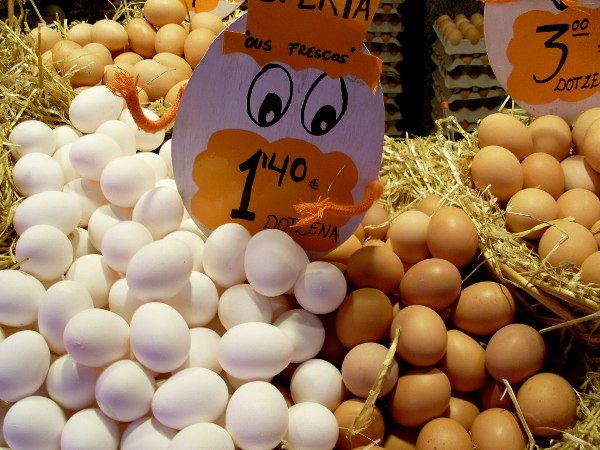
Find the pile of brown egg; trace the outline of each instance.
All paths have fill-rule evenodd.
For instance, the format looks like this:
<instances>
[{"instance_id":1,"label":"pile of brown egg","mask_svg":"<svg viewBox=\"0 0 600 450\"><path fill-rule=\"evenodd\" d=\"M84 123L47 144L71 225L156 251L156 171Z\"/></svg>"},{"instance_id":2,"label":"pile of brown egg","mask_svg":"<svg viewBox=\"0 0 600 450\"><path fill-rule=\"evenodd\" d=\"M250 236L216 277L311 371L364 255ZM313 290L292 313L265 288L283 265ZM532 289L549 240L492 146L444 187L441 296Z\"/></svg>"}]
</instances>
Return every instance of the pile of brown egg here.
<instances>
[{"instance_id":1,"label":"pile of brown egg","mask_svg":"<svg viewBox=\"0 0 600 450\"><path fill-rule=\"evenodd\" d=\"M453 19L447 15L442 15L436 20L435 24L441 35L445 40L453 45L458 45L464 39L468 40L471 44L477 44L484 35L484 20L483 15L479 13L475 13L468 18L463 14L459 14Z\"/></svg>"},{"instance_id":2,"label":"pile of brown egg","mask_svg":"<svg viewBox=\"0 0 600 450\"><path fill-rule=\"evenodd\" d=\"M143 10L144 17L131 18L124 25L114 20L104 19L93 24L82 22L69 27L64 38L56 29L45 26L31 30L30 35L36 44L40 36L43 63L52 71L61 75L71 72L70 83L76 88L105 84L113 79L116 70L123 70L137 78L144 87L137 90L142 104L164 98L167 105L171 105L180 88L191 76L193 68L200 62L216 35L223 30L224 24L217 15L207 12L197 13L187 20L188 12L184 3L177 0L146 0Z\"/></svg>"}]
</instances>

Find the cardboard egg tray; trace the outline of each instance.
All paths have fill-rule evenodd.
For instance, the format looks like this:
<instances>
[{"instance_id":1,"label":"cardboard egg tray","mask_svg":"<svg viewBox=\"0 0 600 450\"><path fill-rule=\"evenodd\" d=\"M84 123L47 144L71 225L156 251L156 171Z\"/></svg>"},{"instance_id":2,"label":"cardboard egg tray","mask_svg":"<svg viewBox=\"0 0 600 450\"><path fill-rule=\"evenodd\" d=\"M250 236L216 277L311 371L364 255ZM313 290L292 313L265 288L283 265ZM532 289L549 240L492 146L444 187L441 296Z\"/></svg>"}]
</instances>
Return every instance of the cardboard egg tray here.
<instances>
[{"instance_id":1,"label":"cardboard egg tray","mask_svg":"<svg viewBox=\"0 0 600 450\"><path fill-rule=\"evenodd\" d=\"M393 121L386 121L385 126L385 134L388 136L401 136L405 133L402 129L402 127L401 120L397 120Z\"/></svg>"},{"instance_id":2,"label":"cardboard egg tray","mask_svg":"<svg viewBox=\"0 0 600 450\"><path fill-rule=\"evenodd\" d=\"M404 31L404 29L401 18L400 14L375 14L373 21L370 26L369 31L377 33L400 33Z\"/></svg>"},{"instance_id":3,"label":"cardboard egg tray","mask_svg":"<svg viewBox=\"0 0 600 450\"><path fill-rule=\"evenodd\" d=\"M473 71L469 71L469 73L459 73L453 72L452 74L439 67L433 73L437 72L443 81L443 85L450 89L494 88L499 86L499 82L493 73L484 73Z\"/></svg>"},{"instance_id":4,"label":"cardboard egg tray","mask_svg":"<svg viewBox=\"0 0 600 450\"><path fill-rule=\"evenodd\" d=\"M495 97L505 97L507 94L503 88L498 86L489 88L481 88L477 87L467 88L459 88L451 89L446 86L440 73L436 71L433 76L433 86L436 97L440 102L443 101L450 103L457 101L478 100Z\"/></svg>"},{"instance_id":5,"label":"cardboard egg tray","mask_svg":"<svg viewBox=\"0 0 600 450\"><path fill-rule=\"evenodd\" d=\"M405 2L403 1L405 0L399 1L395 0L397 1L392 2L388 0L385 0L387 1L381 3L376 11L377 14L399 14L399 12L396 7L397 6Z\"/></svg>"},{"instance_id":6,"label":"cardboard egg tray","mask_svg":"<svg viewBox=\"0 0 600 450\"><path fill-rule=\"evenodd\" d=\"M398 38L402 31L394 30L396 31L381 32L377 32L369 30L366 34L365 39L365 44L368 46L371 42L376 43L384 44L389 42L394 43L399 46L401 45Z\"/></svg>"},{"instance_id":7,"label":"cardboard egg tray","mask_svg":"<svg viewBox=\"0 0 600 450\"><path fill-rule=\"evenodd\" d=\"M462 39L457 45L453 45L445 39L440 29L434 24L433 27L435 32L442 44L444 49L445 53L449 55L468 55L488 53L486 51L485 39L483 36L476 44L472 44L468 39Z\"/></svg>"},{"instance_id":8,"label":"cardboard egg tray","mask_svg":"<svg viewBox=\"0 0 600 450\"><path fill-rule=\"evenodd\" d=\"M483 104L479 103L476 107L472 102L468 102L468 107L464 106L461 102L455 102L449 105L450 107L450 114L455 117L461 124L465 122L469 124L468 128L462 127L467 131L473 131L478 121L487 116L497 111L499 106L503 100L500 96L495 102L494 99L486 99ZM443 117L444 113L438 100L433 99L431 102L432 108L432 118L436 120Z\"/></svg>"},{"instance_id":9,"label":"cardboard egg tray","mask_svg":"<svg viewBox=\"0 0 600 450\"><path fill-rule=\"evenodd\" d=\"M432 46L433 52L431 58L438 67L441 67L447 71L451 71L461 66L489 66L489 60L486 53L482 54L462 55L449 55L445 53L444 48L440 40L437 39Z\"/></svg>"}]
</instances>

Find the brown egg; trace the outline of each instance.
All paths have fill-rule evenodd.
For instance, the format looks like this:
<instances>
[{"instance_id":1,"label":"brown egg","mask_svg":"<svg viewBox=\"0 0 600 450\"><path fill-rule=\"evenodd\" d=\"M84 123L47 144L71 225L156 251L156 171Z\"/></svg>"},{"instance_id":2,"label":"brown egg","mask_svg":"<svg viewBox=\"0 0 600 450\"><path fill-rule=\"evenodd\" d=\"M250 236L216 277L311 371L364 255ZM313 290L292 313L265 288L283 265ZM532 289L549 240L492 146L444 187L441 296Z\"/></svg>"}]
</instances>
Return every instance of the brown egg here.
<instances>
[{"instance_id":1,"label":"brown egg","mask_svg":"<svg viewBox=\"0 0 600 450\"><path fill-rule=\"evenodd\" d=\"M512 412L499 408L493 408L484 411L475 418L471 428L471 436L473 443L478 450L524 450L526 447L525 437L517 419Z\"/></svg>"},{"instance_id":2,"label":"brown egg","mask_svg":"<svg viewBox=\"0 0 600 450\"><path fill-rule=\"evenodd\" d=\"M504 147L514 154L520 161L533 152L533 140L530 130L520 121L516 117L502 113L494 113L482 119L477 128L479 140L479 144L481 148L491 145Z\"/></svg>"},{"instance_id":3,"label":"brown egg","mask_svg":"<svg viewBox=\"0 0 600 450\"><path fill-rule=\"evenodd\" d=\"M403 375L399 377L397 385L392 394L390 405L392 418L400 425L414 427L422 425L435 418L442 416L448 407L451 395L451 387L448 379L444 373L435 368L421 368L410 370Z\"/></svg>"},{"instance_id":4,"label":"brown egg","mask_svg":"<svg viewBox=\"0 0 600 450\"><path fill-rule=\"evenodd\" d=\"M418 436L416 447L417 450L437 450L441 449L464 450L472 450L473 446L469 433L458 421L449 418L439 417L428 422L421 430Z\"/></svg>"},{"instance_id":5,"label":"brown egg","mask_svg":"<svg viewBox=\"0 0 600 450\"><path fill-rule=\"evenodd\" d=\"M62 40L62 37L58 31L52 28L45 26L39 26L34 28L29 32L29 36L33 39L34 47L36 50L38 46L38 41L41 41L41 49L40 53L42 54L49 50L58 42Z\"/></svg>"},{"instance_id":6,"label":"brown egg","mask_svg":"<svg viewBox=\"0 0 600 450\"><path fill-rule=\"evenodd\" d=\"M365 246L354 252L348 261L347 268L348 277L352 284L358 288L367 287L372 287L380 290L387 294L394 292L398 287L404 274L403 266L399 257L388 246L383 245L379 246Z\"/></svg>"},{"instance_id":7,"label":"brown egg","mask_svg":"<svg viewBox=\"0 0 600 450\"><path fill-rule=\"evenodd\" d=\"M579 267L587 257L598 250L598 245L594 236L589 230L582 225L574 222L563 222L555 225L549 228L542 236L539 241L538 252L541 258L546 260L552 266L556 266L567 263L571 263Z\"/></svg>"},{"instance_id":8,"label":"brown egg","mask_svg":"<svg viewBox=\"0 0 600 450\"><path fill-rule=\"evenodd\" d=\"M383 369L385 360L388 352L388 348L380 344L372 342L366 342L353 347L347 354L343 361L341 369L342 377L345 386L354 396L366 399ZM399 369L398 364L394 359L389 366L378 397L386 396L395 386L398 379L398 375Z\"/></svg>"},{"instance_id":9,"label":"brown egg","mask_svg":"<svg viewBox=\"0 0 600 450\"><path fill-rule=\"evenodd\" d=\"M455 22L457 26L463 22L468 21L467 17L463 14L461 12L454 17L454 22Z\"/></svg>"},{"instance_id":10,"label":"brown egg","mask_svg":"<svg viewBox=\"0 0 600 450\"><path fill-rule=\"evenodd\" d=\"M471 176L476 187L482 191L489 186L489 192L496 197L500 202L505 203L517 192L523 188L523 171L518 158L511 152L503 147L495 145L491 145L482 148L475 155L471 164Z\"/></svg>"},{"instance_id":11,"label":"brown egg","mask_svg":"<svg viewBox=\"0 0 600 450\"><path fill-rule=\"evenodd\" d=\"M382 240L378 239L370 238L368 238L364 241L363 246L363 247L372 246L382 246L386 245L386 242ZM391 246L387 246L390 248L391 250Z\"/></svg>"},{"instance_id":12,"label":"brown egg","mask_svg":"<svg viewBox=\"0 0 600 450\"><path fill-rule=\"evenodd\" d=\"M404 305L421 305L429 307L436 311L442 311L451 305L458 297L461 291L462 276L456 266L448 261L438 258L429 258L417 263L407 270L400 284L400 289L401 299Z\"/></svg>"},{"instance_id":13,"label":"brown egg","mask_svg":"<svg viewBox=\"0 0 600 450\"><path fill-rule=\"evenodd\" d=\"M358 446L367 445L376 440L383 438L385 430L384 419L379 409L375 406L372 411L373 419L369 426L364 430L348 438L347 433L353 422L359 415L364 405L363 399L350 399L339 405L334 412L339 428L339 435L335 448L339 450L350 450Z\"/></svg>"},{"instance_id":14,"label":"brown egg","mask_svg":"<svg viewBox=\"0 0 600 450\"><path fill-rule=\"evenodd\" d=\"M58 41L53 47L51 51L52 55L52 59L54 67L59 73L64 74L65 72L65 65L68 60L72 58L72 51L83 48L79 44L73 41L67 40Z\"/></svg>"},{"instance_id":15,"label":"brown egg","mask_svg":"<svg viewBox=\"0 0 600 450\"><path fill-rule=\"evenodd\" d=\"M526 231L534 228L559 217L559 207L556 200L548 193L540 189L534 188L528 188L514 194L508 202L506 208L506 221L508 229L513 232L518 233ZM524 236L528 239L539 239L547 227L531 232Z\"/></svg>"},{"instance_id":16,"label":"brown egg","mask_svg":"<svg viewBox=\"0 0 600 450\"><path fill-rule=\"evenodd\" d=\"M474 257L478 250L478 235L474 224L467 214L459 208L451 206L441 207L431 218L428 229L427 242L430 251L433 257L446 259L460 268L468 264Z\"/></svg>"},{"instance_id":17,"label":"brown egg","mask_svg":"<svg viewBox=\"0 0 600 450\"><path fill-rule=\"evenodd\" d=\"M419 211L421 211L430 216L434 214L437 210L441 208L443 204L443 198L435 194L431 194L423 198L418 204L416 208Z\"/></svg>"},{"instance_id":18,"label":"brown egg","mask_svg":"<svg viewBox=\"0 0 600 450\"><path fill-rule=\"evenodd\" d=\"M546 355L546 348L543 338L536 329L524 324L514 323L505 326L496 332L491 338L486 348L486 367L491 376L500 381L505 379L510 383L517 383L538 372L543 365Z\"/></svg>"},{"instance_id":19,"label":"brown egg","mask_svg":"<svg viewBox=\"0 0 600 450\"><path fill-rule=\"evenodd\" d=\"M388 212L379 203L374 203L367 211L361 222L361 224L365 232L366 237L370 237L376 239L382 239L385 237L389 227L389 221L390 217Z\"/></svg>"},{"instance_id":20,"label":"brown egg","mask_svg":"<svg viewBox=\"0 0 600 450\"><path fill-rule=\"evenodd\" d=\"M171 87L175 85L179 80L176 79L172 69L161 64L153 60L143 60L136 64L133 69L134 78L139 75L139 82L147 84L143 87L148 95L150 100L153 101L165 96Z\"/></svg>"},{"instance_id":21,"label":"brown egg","mask_svg":"<svg viewBox=\"0 0 600 450\"><path fill-rule=\"evenodd\" d=\"M81 47L92 42L91 32L92 28L92 24L84 22L73 25L67 32L67 39L78 43Z\"/></svg>"},{"instance_id":22,"label":"brown egg","mask_svg":"<svg viewBox=\"0 0 600 450\"><path fill-rule=\"evenodd\" d=\"M185 41L184 46L184 52L185 58L192 68L196 67L205 55L210 45L217 36L210 30L204 28L200 28L190 32Z\"/></svg>"},{"instance_id":23,"label":"brown egg","mask_svg":"<svg viewBox=\"0 0 600 450\"><path fill-rule=\"evenodd\" d=\"M409 210L398 215L391 224L387 233L392 249L400 258L404 263L414 264L427 258L430 254L427 244L427 232L430 219L430 216L423 212L415 210Z\"/></svg>"},{"instance_id":24,"label":"brown egg","mask_svg":"<svg viewBox=\"0 0 600 450\"><path fill-rule=\"evenodd\" d=\"M512 322L516 314L516 303L510 291L504 286L498 283L490 281L484 281L475 283L463 289L458 300L454 305L452 313L452 320L455 326L469 333L485 336L491 335L504 326Z\"/></svg>"},{"instance_id":25,"label":"brown egg","mask_svg":"<svg viewBox=\"0 0 600 450\"><path fill-rule=\"evenodd\" d=\"M447 375L453 389L460 392L472 392L480 389L489 377L485 365L486 353L482 346L475 340L466 334L458 330L448 330L447 335L448 342L445 355L440 362L438 367Z\"/></svg>"},{"instance_id":26,"label":"brown egg","mask_svg":"<svg viewBox=\"0 0 600 450\"><path fill-rule=\"evenodd\" d=\"M559 375L552 373L538 373L525 381L518 391L517 400L525 418L526 422L533 434L540 436L550 436L561 434L563 430L573 425L577 419L578 398L568 381Z\"/></svg>"},{"instance_id":27,"label":"brown egg","mask_svg":"<svg viewBox=\"0 0 600 450\"><path fill-rule=\"evenodd\" d=\"M533 153L524 159L521 163L523 174L523 188L538 188L549 193L553 198L557 199L565 190L565 176L561 165L556 158L551 155L544 153Z\"/></svg>"},{"instance_id":28,"label":"brown egg","mask_svg":"<svg viewBox=\"0 0 600 450\"><path fill-rule=\"evenodd\" d=\"M398 328L400 329L396 353L405 361L416 366L431 366L440 361L445 353L447 345L447 332L444 322L437 312L425 306L417 305L411 305L400 310L391 323L390 336L393 340Z\"/></svg>"},{"instance_id":29,"label":"brown egg","mask_svg":"<svg viewBox=\"0 0 600 450\"><path fill-rule=\"evenodd\" d=\"M484 23L484 16L480 13L475 13L470 16L470 20L472 24L476 26L480 24Z\"/></svg>"},{"instance_id":30,"label":"brown egg","mask_svg":"<svg viewBox=\"0 0 600 450\"><path fill-rule=\"evenodd\" d=\"M460 31L465 35L465 31L471 29L476 29L474 25L470 23L470 21L465 18L459 22L455 23Z\"/></svg>"},{"instance_id":31,"label":"brown egg","mask_svg":"<svg viewBox=\"0 0 600 450\"><path fill-rule=\"evenodd\" d=\"M177 0L146 0L143 9L143 13L148 22L157 27L161 27L167 24L180 24L185 19L187 12L184 2Z\"/></svg>"},{"instance_id":32,"label":"brown egg","mask_svg":"<svg viewBox=\"0 0 600 450\"><path fill-rule=\"evenodd\" d=\"M135 18L130 20L126 27L129 40L129 44L132 51L140 55L144 58L151 58L156 54L155 47L154 48L156 32L154 28L143 18Z\"/></svg>"},{"instance_id":33,"label":"brown egg","mask_svg":"<svg viewBox=\"0 0 600 450\"><path fill-rule=\"evenodd\" d=\"M191 29L194 30L199 28L203 28L207 29L211 31L217 36L225 27L222 20L215 14L208 12L200 12L191 17Z\"/></svg>"},{"instance_id":34,"label":"brown egg","mask_svg":"<svg viewBox=\"0 0 600 450\"><path fill-rule=\"evenodd\" d=\"M596 194L588 190L580 188L576 188L565 192L561 195L557 201L558 209L558 217L573 217L576 222L589 229L600 219L600 200Z\"/></svg>"},{"instance_id":35,"label":"brown egg","mask_svg":"<svg viewBox=\"0 0 600 450\"><path fill-rule=\"evenodd\" d=\"M453 396L450 399L448 410L447 410L445 415L449 418L457 421L468 431L469 431L474 420L480 412L478 406L470 399Z\"/></svg>"},{"instance_id":36,"label":"brown egg","mask_svg":"<svg viewBox=\"0 0 600 450\"><path fill-rule=\"evenodd\" d=\"M320 351L316 357L330 362L338 367L340 367L348 351L348 348L342 344L337 335L335 323L337 312L327 314L319 315L319 317L323 323L325 331L325 341Z\"/></svg>"},{"instance_id":37,"label":"brown egg","mask_svg":"<svg viewBox=\"0 0 600 450\"><path fill-rule=\"evenodd\" d=\"M103 67L107 65L112 64L113 62L112 56L110 52L104 45L97 43L93 42L82 47L84 51L88 53L93 54L100 62Z\"/></svg>"},{"instance_id":38,"label":"brown egg","mask_svg":"<svg viewBox=\"0 0 600 450\"><path fill-rule=\"evenodd\" d=\"M52 76L55 77L53 76L59 77L59 75L57 71L54 66L52 52L53 51L49 50L47 51L41 55L42 63Z\"/></svg>"},{"instance_id":39,"label":"brown egg","mask_svg":"<svg viewBox=\"0 0 600 450\"><path fill-rule=\"evenodd\" d=\"M120 71L124 71L131 75L133 75L134 70L132 65L125 63L115 64L108 65L104 67L104 73L102 83L106 85L114 79L116 73Z\"/></svg>"},{"instance_id":40,"label":"brown egg","mask_svg":"<svg viewBox=\"0 0 600 450\"><path fill-rule=\"evenodd\" d=\"M335 328L338 338L345 346L350 348L365 342L376 342L387 336L392 319L392 304L388 297L381 291L371 288L362 288L351 292L344 300L337 311Z\"/></svg>"},{"instance_id":41,"label":"brown egg","mask_svg":"<svg viewBox=\"0 0 600 450\"><path fill-rule=\"evenodd\" d=\"M473 45L477 44L481 39L482 35L481 34L477 29L477 28L473 26L465 28L467 29L463 32L464 37L470 41Z\"/></svg>"},{"instance_id":42,"label":"brown egg","mask_svg":"<svg viewBox=\"0 0 600 450\"><path fill-rule=\"evenodd\" d=\"M600 285L600 251L599 251L592 254L585 259L581 266L581 281L584 283L592 283Z\"/></svg>"},{"instance_id":43,"label":"brown egg","mask_svg":"<svg viewBox=\"0 0 600 450\"><path fill-rule=\"evenodd\" d=\"M600 195L600 174L592 169L592 167L588 164L583 155L574 155L564 159L561 163L565 178L565 190L577 188L584 188Z\"/></svg>"},{"instance_id":44,"label":"brown egg","mask_svg":"<svg viewBox=\"0 0 600 450\"><path fill-rule=\"evenodd\" d=\"M533 152L537 153L539 152L548 154L561 161L568 156L572 146L572 139L570 127L565 120L558 116L554 115L546 115L538 118L531 123L529 127L533 142Z\"/></svg>"},{"instance_id":45,"label":"brown egg","mask_svg":"<svg viewBox=\"0 0 600 450\"><path fill-rule=\"evenodd\" d=\"M483 410L494 408L500 408L509 410L513 410L515 409L506 387L504 383L493 378L489 377L479 393L479 399Z\"/></svg>"},{"instance_id":46,"label":"brown egg","mask_svg":"<svg viewBox=\"0 0 600 450\"><path fill-rule=\"evenodd\" d=\"M124 27L119 23L113 20L103 19L93 24L91 31L92 42L103 44L108 50L115 52L124 50L128 43L128 34Z\"/></svg>"},{"instance_id":47,"label":"brown egg","mask_svg":"<svg viewBox=\"0 0 600 450\"><path fill-rule=\"evenodd\" d=\"M179 56L183 55L184 43L189 33L181 26L177 24L168 24L161 27L157 32L155 38L155 49L157 53L166 52Z\"/></svg>"},{"instance_id":48,"label":"brown egg","mask_svg":"<svg viewBox=\"0 0 600 450\"><path fill-rule=\"evenodd\" d=\"M362 245L360 241L355 235L351 235L347 240L330 252L319 259L330 262L338 262L346 264L353 253L362 247Z\"/></svg>"},{"instance_id":49,"label":"brown egg","mask_svg":"<svg viewBox=\"0 0 600 450\"><path fill-rule=\"evenodd\" d=\"M600 117L593 122L589 126L582 145L581 148L581 152L584 156L586 161L595 171L600 172Z\"/></svg>"},{"instance_id":50,"label":"brown egg","mask_svg":"<svg viewBox=\"0 0 600 450\"><path fill-rule=\"evenodd\" d=\"M415 450L416 442L419 429L413 428L395 426L392 430L387 432L382 444L385 450Z\"/></svg>"},{"instance_id":51,"label":"brown egg","mask_svg":"<svg viewBox=\"0 0 600 450\"><path fill-rule=\"evenodd\" d=\"M363 243L365 239L365 232L363 227L359 223L359 225L355 231L354 231L353 235L357 237L361 243Z\"/></svg>"},{"instance_id":52,"label":"brown egg","mask_svg":"<svg viewBox=\"0 0 600 450\"><path fill-rule=\"evenodd\" d=\"M138 98L140 105L144 106L149 104L150 102L148 95L144 89L138 86L137 88Z\"/></svg>"},{"instance_id":53,"label":"brown egg","mask_svg":"<svg viewBox=\"0 0 600 450\"><path fill-rule=\"evenodd\" d=\"M185 80L189 80L192 74L192 71L188 63L182 58L176 55L169 53L157 53L152 59L169 68L176 69L172 72L175 78L179 82Z\"/></svg>"},{"instance_id":54,"label":"brown egg","mask_svg":"<svg viewBox=\"0 0 600 450\"><path fill-rule=\"evenodd\" d=\"M118 55L114 58L114 64L118 65L121 64L128 64L132 66L133 66L140 61L144 59L143 57L134 52L125 52Z\"/></svg>"},{"instance_id":55,"label":"brown egg","mask_svg":"<svg viewBox=\"0 0 600 450\"><path fill-rule=\"evenodd\" d=\"M451 28L453 29L448 29L446 36L447 41L452 45L457 45L462 41L463 37L462 33L456 28Z\"/></svg>"},{"instance_id":56,"label":"brown egg","mask_svg":"<svg viewBox=\"0 0 600 450\"><path fill-rule=\"evenodd\" d=\"M64 63L64 71L72 71L73 75L70 79L73 86L92 86L98 83L102 80L104 72L104 66L103 59L101 55L94 51L90 51L87 47L94 44L88 44L88 46L72 51L70 59Z\"/></svg>"},{"instance_id":57,"label":"brown egg","mask_svg":"<svg viewBox=\"0 0 600 450\"><path fill-rule=\"evenodd\" d=\"M574 149L579 153L583 145L584 139L587 132L588 128L594 120L600 119L600 107L595 107L585 111L580 114L573 124L572 134Z\"/></svg>"}]
</instances>

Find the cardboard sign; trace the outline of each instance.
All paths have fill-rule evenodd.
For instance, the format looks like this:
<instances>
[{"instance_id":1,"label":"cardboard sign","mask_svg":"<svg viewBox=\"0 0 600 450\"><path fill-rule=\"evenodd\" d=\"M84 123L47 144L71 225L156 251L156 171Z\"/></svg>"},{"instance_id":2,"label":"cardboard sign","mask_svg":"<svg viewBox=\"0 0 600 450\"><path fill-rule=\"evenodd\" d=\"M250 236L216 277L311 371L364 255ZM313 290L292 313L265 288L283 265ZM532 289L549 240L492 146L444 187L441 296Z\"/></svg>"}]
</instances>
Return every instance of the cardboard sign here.
<instances>
[{"instance_id":1,"label":"cardboard sign","mask_svg":"<svg viewBox=\"0 0 600 450\"><path fill-rule=\"evenodd\" d=\"M556 114L571 122L584 110L600 104L600 0L586 2L586 6L565 7L560 1L538 0L520 0L507 3L486 3L485 14L485 36L490 63L499 81L517 103L535 115Z\"/></svg>"},{"instance_id":2,"label":"cardboard sign","mask_svg":"<svg viewBox=\"0 0 600 450\"><path fill-rule=\"evenodd\" d=\"M223 19L230 14L242 4L243 0L193 0L185 0L188 9L192 15L199 12L210 12L218 16Z\"/></svg>"},{"instance_id":3,"label":"cardboard sign","mask_svg":"<svg viewBox=\"0 0 600 450\"><path fill-rule=\"evenodd\" d=\"M201 227L212 229L226 222L239 222L252 233L268 228L277 228L289 234L313 256L329 251L347 239L358 226L363 216L347 217L326 213L322 220L305 227L295 226L299 217L293 205L328 197L337 204L348 205L359 203L368 183L377 179L381 162L384 125L383 96L379 85L374 93L371 86L356 75L331 76L316 64L295 70L285 56L262 64L245 51L224 51L224 35L228 31L244 37L247 30L246 20L251 11L235 22L215 40L190 79L179 108L173 136L172 153L174 173L178 188L191 215ZM321 31L307 27L303 38L306 42ZM360 53L368 57L366 48L361 45ZM251 35L259 35L261 30L254 28Z\"/></svg>"}]
</instances>

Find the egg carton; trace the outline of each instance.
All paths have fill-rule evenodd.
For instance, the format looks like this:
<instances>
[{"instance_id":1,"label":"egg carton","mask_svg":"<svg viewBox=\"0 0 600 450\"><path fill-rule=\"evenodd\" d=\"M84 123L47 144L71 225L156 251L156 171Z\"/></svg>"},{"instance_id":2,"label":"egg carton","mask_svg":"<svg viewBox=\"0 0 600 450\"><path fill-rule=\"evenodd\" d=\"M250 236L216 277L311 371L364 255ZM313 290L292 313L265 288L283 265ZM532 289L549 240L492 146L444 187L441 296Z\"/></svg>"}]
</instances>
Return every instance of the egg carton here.
<instances>
[{"instance_id":1,"label":"egg carton","mask_svg":"<svg viewBox=\"0 0 600 450\"><path fill-rule=\"evenodd\" d=\"M506 91L501 87L481 88L477 87L468 89L463 89L459 88L455 89L450 89L445 86L442 78L439 72L435 72L433 78L433 86L436 97L440 102L443 101L450 103L457 101L472 100L478 100L496 97L506 97L507 95Z\"/></svg>"},{"instance_id":2,"label":"egg carton","mask_svg":"<svg viewBox=\"0 0 600 450\"><path fill-rule=\"evenodd\" d=\"M365 36L365 44L368 44L369 42L380 43L384 44L392 39L396 40L393 42L398 44L396 45L401 45L397 37L401 35L401 31L376 32L369 30Z\"/></svg>"},{"instance_id":3,"label":"egg carton","mask_svg":"<svg viewBox=\"0 0 600 450\"><path fill-rule=\"evenodd\" d=\"M440 29L434 23L433 27L436 34L443 46L444 52L448 55L470 55L487 53L486 49L485 40L483 36L475 45L468 40L463 38L456 46L447 41Z\"/></svg>"},{"instance_id":4,"label":"egg carton","mask_svg":"<svg viewBox=\"0 0 600 450\"><path fill-rule=\"evenodd\" d=\"M461 107L457 109L449 111L449 114L457 118L459 122L464 121L475 124L483 118L497 111L500 103L494 105L490 103L484 106L480 106L475 109L471 109L466 107ZM432 106L433 116L437 119L444 117L444 113L439 101L432 99L431 104Z\"/></svg>"},{"instance_id":5,"label":"egg carton","mask_svg":"<svg viewBox=\"0 0 600 450\"><path fill-rule=\"evenodd\" d=\"M396 137L405 135L405 131L402 128L401 121L394 121L392 122L386 122L385 129L384 133L388 136Z\"/></svg>"},{"instance_id":6,"label":"egg carton","mask_svg":"<svg viewBox=\"0 0 600 450\"><path fill-rule=\"evenodd\" d=\"M392 36L392 33L378 33L375 36L365 42L368 49L370 45L393 45L398 47L402 46L400 42L397 38Z\"/></svg>"},{"instance_id":7,"label":"egg carton","mask_svg":"<svg viewBox=\"0 0 600 450\"><path fill-rule=\"evenodd\" d=\"M384 63L390 64L394 64L403 61L403 56L402 52L398 49L399 50L390 50L384 51L376 49L371 50L371 54L376 56L380 58Z\"/></svg>"},{"instance_id":8,"label":"egg carton","mask_svg":"<svg viewBox=\"0 0 600 450\"><path fill-rule=\"evenodd\" d=\"M433 51L431 58L436 65L448 71L452 71L461 66L490 66L487 54L457 55L449 55L445 53L444 48L440 40L438 38L432 46Z\"/></svg>"},{"instance_id":9,"label":"egg carton","mask_svg":"<svg viewBox=\"0 0 600 450\"><path fill-rule=\"evenodd\" d=\"M399 51L403 47L398 40L395 39L391 42L383 43L371 42L367 44L367 47L371 53L378 52L380 53L385 52L394 52Z\"/></svg>"},{"instance_id":10,"label":"egg carton","mask_svg":"<svg viewBox=\"0 0 600 450\"><path fill-rule=\"evenodd\" d=\"M403 4L404 4L405 0L383 0L379 5L378 10L377 8L376 13L387 14L393 13L397 13L398 11L397 7Z\"/></svg>"},{"instance_id":11,"label":"egg carton","mask_svg":"<svg viewBox=\"0 0 600 450\"><path fill-rule=\"evenodd\" d=\"M381 33L385 33L389 32L394 33L400 33L404 32L404 27L398 16L397 18L390 22L386 21L375 23L375 21L372 22L369 28L369 32Z\"/></svg>"},{"instance_id":12,"label":"egg carton","mask_svg":"<svg viewBox=\"0 0 600 450\"><path fill-rule=\"evenodd\" d=\"M472 71L469 73L460 73L462 74L455 73L451 74L438 66L435 72L438 72L443 81L443 85L450 89L461 89L484 88L498 87L500 84L493 73L477 73L477 71Z\"/></svg>"},{"instance_id":13,"label":"egg carton","mask_svg":"<svg viewBox=\"0 0 600 450\"><path fill-rule=\"evenodd\" d=\"M384 103L385 113L385 122L391 121L398 120L402 119L402 116L399 105L393 101L387 101Z\"/></svg>"}]
</instances>

